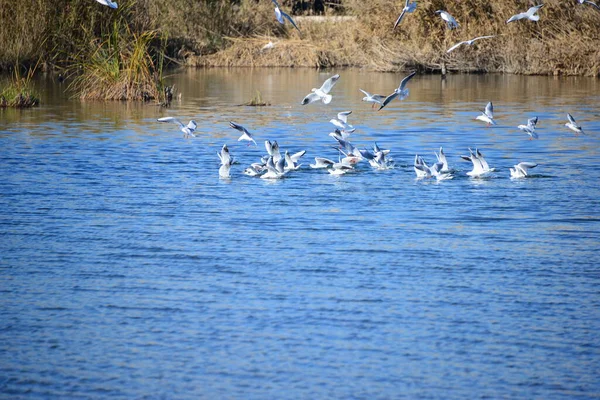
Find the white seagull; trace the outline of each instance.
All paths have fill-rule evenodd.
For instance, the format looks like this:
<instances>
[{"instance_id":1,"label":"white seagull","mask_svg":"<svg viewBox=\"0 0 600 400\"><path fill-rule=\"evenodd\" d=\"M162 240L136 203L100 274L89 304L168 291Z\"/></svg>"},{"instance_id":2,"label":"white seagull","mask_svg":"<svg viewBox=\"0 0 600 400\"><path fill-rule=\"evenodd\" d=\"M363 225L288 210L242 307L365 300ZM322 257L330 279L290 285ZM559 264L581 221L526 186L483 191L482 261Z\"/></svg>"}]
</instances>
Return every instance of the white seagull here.
<instances>
[{"instance_id":1,"label":"white seagull","mask_svg":"<svg viewBox=\"0 0 600 400\"><path fill-rule=\"evenodd\" d=\"M575 120L570 113L567 113L567 115L569 122L565 124L565 126L577 133L584 133L581 127L581 126L578 125Z\"/></svg>"},{"instance_id":2,"label":"white seagull","mask_svg":"<svg viewBox=\"0 0 600 400\"><path fill-rule=\"evenodd\" d=\"M165 118L160 118L156 121L161 122L172 122L178 125L180 129L184 134L186 138L190 136L195 137L194 131L196 130L197 126L196 122L192 119L187 125L183 125L183 124L179 119L172 117L163 117Z\"/></svg>"},{"instance_id":3,"label":"white seagull","mask_svg":"<svg viewBox=\"0 0 600 400\"><path fill-rule=\"evenodd\" d=\"M538 11L540 8L544 6L544 4L542 4L530 8L525 12L514 15L507 20L506 22L507 24L514 21L522 19L528 19L532 21L537 21L541 18L540 17L539 15L535 15Z\"/></svg>"},{"instance_id":4,"label":"white seagull","mask_svg":"<svg viewBox=\"0 0 600 400\"><path fill-rule=\"evenodd\" d=\"M238 139L238 141L244 141L253 142L257 147L257 144L252 135L246 128L233 122L230 122L230 126L235 129L241 132L242 132L242 134ZM248 143L249 147L250 143Z\"/></svg>"},{"instance_id":5,"label":"white seagull","mask_svg":"<svg viewBox=\"0 0 600 400\"><path fill-rule=\"evenodd\" d=\"M345 111L337 114L337 118L334 118L329 121L331 123L342 131L349 134L355 131L355 128L350 124L348 124L347 120L348 116L353 112L351 111Z\"/></svg>"},{"instance_id":6,"label":"white seagull","mask_svg":"<svg viewBox=\"0 0 600 400\"><path fill-rule=\"evenodd\" d=\"M109 7L113 9L117 9L118 7L117 3L113 1L109 0L96 0L97 2L101 4Z\"/></svg>"},{"instance_id":7,"label":"white seagull","mask_svg":"<svg viewBox=\"0 0 600 400\"><path fill-rule=\"evenodd\" d=\"M477 178L478 177L482 177L496 170L494 168L490 168L487 162L484 158L482 153L476 148L475 153L469 148L470 156L461 156L462 159L472 162L473 166L473 170L466 173L471 177Z\"/></svg>"},{"instance_id":8,"label":"white seagull","mask_svg":"<svg viewBox=\"0 0 600 400\"><path fill-rule=\"evenodd\" d=\"M416 70L402 80L399 87L395 89L393 93L386 97L384 101L378 110L379 111L382 109L393 100L400 95L400 100L404 100L409 94L409 89L404 89L409 80L416 74Z\"/></svg>"},{"instance_id":9,"label":"white seagull","mask_svg":"<svg viewBox=\"0 0 600 400\"><path fill-rule=\"evenodd\" d=\"M281 10L277 0L272 0L272 1L275 6L275 14L276 18L280 24L284 24L286 18L300 33L300 31L298 27L291 17L291 16Z\"/></svg>"},{"instance_id":10,"label":"white seagull","mask_svg":"<svg viewBox=\"0 0 600 400\"><path fill-rule=\"evenodd\" d=\"M446 11L442 10L439 10L434 13L441 15L439 16L445 21L446 21L448 28L451 30L459 27L459 25L455 18L450 14Z\"/></svg>"},{"instance_id":11,"label":"white seagull","mask_svg":"<svg viewBox=\"0 0 600 400\"><path fill-rule=\"evenodd\" d=\"M537 133L535 131L535 127L537 123L539 117L536 117L528 119L527 125L519 125L516 127L530 136L530 140L533 139L538 139L539 137Z\"/></svg>"},{"instance_id":12,"label":"white seagull","mask_svg":"<svg viewBox=\"0 0 600 400\"><path fill-rule=\"evenodd\" d=\"M578 0L579 4L588 4L593 6L599 10L600 10L600 6L597 4L591 1L587 0Z\"/></svg>"},{"instance_id":13,"label":"white seagull","mask_svg":"<svg viewBox=\"0 0 600 400\"><path fill-rule=\"evenodd\" d=\"M442 147L440 147L439 153L434 152L435 155L438 162L442 164L442 169L441 167L440 172L448 172L450 171L447 159Z\"/></svg>"},{"instance_id":14,"label":"white seagull","mask_svg":"<svg viewBox=\"0 0 600 400\"><path fill-rule=\"evenodd\" d=\"M405 5L402 10L400 15L397 19L394 25L394 29L400 24L406 12L411 13L415 11L417 6L417 2L415 1L409 4L409 0L405 0Z\"/></svg>"},{"instance_id":15,"label":"white seagull","mask_svg":"<svg viewBox=\"0 0 600 400\"><path fill-rule=\"evenodd\" d=\"M482 39L491 38L495 37L495 35L487 35L489 36L485 36L477 37L473 39L465 41L460 42L456 44L447 50L447 53L449 53L454 50L460 46L464 44L468 45L472 45L475 41Z\"/></svg>"},{"instance_id":16,"label":"white seagull","mask_svg":"<svg viewBox=\"0 0 600 400\"><path fill-rule=\"evenodd\" d=\"M222 178L230 178L230 170L231 166L234 162L233 158L231 157L228 149L226 145L223 145L221 152L217 154L221 162L221 165L219 169L219 176Z\"/></svg>"},{"instance_id":17,"label":"white seagull","mask_svg":"<svg viewBox=\"0 0 600 400\"><path fill-rule=\"evenodd\" d=\"M314 169L320 169L327 168L333 165L335 162L329 159L320 157L315 157L315 162L314 164L310 164L309 166Z\"/></svg>"},{"instance_id":18,"label":"white seagull","mask_svg":"<svg viewBox=\"0 0 600 400\"><path fill-rule=\"evenodd\" d=\"M381 105L385 99L386 96L381 95L377 94L371 94L361 89L359 89L364 95L365 93L365 97L363 97L362 101L373 103L372 106L373 107L377 104Z\"/></svg>"},{"instance_id":19,"label":"white seagull","mask_svg":"<svg viewBox=\"0 0 600 400\"><path fill-rule=\"evenodd\" d=\"M514 168L509 168L510 172L511 178L524 178L528 176L528 170L536 167L538 164L533 163L529 162L522 162L514 166Z\"/></svg>"},{"instance_id":20,"label":"white seagull","mask_svg":"<svg viewBox=\"0 0 600 400\"><path fill-rule=\"evenodd\" d=\"M477 116L475 119L485 122L489 125L496 125L496 122L494 121L493 112L493 105L491 101L489 101L481 115Z\"/></svg>"},{"instance_id":21,"label":"white seagull","mask_svg":"<svg viewBox=\"0 0 600 400\"><path fill-rule=\"evenodd\" d=\"M306 96L300 104L305 105L321 100L324 104L328 104L332 101L332 97L329 93L340 77L340 75L336 74L325 81L322 86L318 89L315 88L311 89L311 93Z\"/></svg>"}]
</instances>

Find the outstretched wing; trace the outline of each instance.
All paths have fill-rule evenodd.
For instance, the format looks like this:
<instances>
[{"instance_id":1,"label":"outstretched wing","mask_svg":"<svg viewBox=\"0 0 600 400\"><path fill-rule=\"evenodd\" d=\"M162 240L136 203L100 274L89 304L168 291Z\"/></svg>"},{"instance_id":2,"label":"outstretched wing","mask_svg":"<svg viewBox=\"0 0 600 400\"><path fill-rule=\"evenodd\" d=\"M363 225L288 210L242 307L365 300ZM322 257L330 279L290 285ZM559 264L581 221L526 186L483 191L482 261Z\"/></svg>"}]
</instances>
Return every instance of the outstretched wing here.
<instances>
[{"instance_id":1,"label":"outstretched wing","mask_svg":"<svg viewBox=\"0 0 600 400\"><path fill-rule=\"evenodd\" d=\"M584 0L583 4L588 4L593 6L599 10L600 10L600 6L597 4L591 1L585 0Z\"/></svg>"},{"instance_id":2,"label":"outstretched wing","mask_svg":"<svg viewBox=\"0 0 600 400\"><path fill-rule=\"evenodd\" d=\"M246 128L240 125L230 121L230 126L235 129L239 131L249 135L250 136L251 136L249 132L248 132Z\"/></svg>"},{"instance_id":3,"label":"outstretched wing","mask_svg":"<svg viewBox=\"0 0 600 400\"><path fill-rule=\"evenodd\" d=\"M341 75L337 74L328 79L324 82L320 89L323 92L327 94L333 87L336 83L340 76Z\"/></svg>"},{"instance_id":4,"label":"outstretched wing","mask_svg":"<svg viewBox=\"0 0 600 400\"><path fill-rule=\"evenodd\" d=\"M346 124L347 124L347 117L353 112L351 111L345 111L337 114L338 119L342 121Z\"/></svg>"},{"instance_id":5,"label":"outstretched wing","mask_svg":"<svg viewBox=\"0 0 600 400\"><path fill-rule=\"evenodd\" d=\"M379 111L382 109L393 100L397 97L399 93L395 91L393 91L395 92L386 97L382 104L378 110Z\"/></svg>"},{"instance_id":6,"label":"outstretched wing","mask_svg":"<svg viewBox=\"0 0 600 400\"><path fill-rule=\"evenodd\" d=\"M287 19L298 31L299 33L300 31L300 30L294 21L291 17L291 16L286 13L282 11L280 11L281 15Z\"/></svg>"},{"instance_id":7,"label":"outstretched wing","mask_svg":"<svg viewBox=\"0 0 600 400\"><path fill-rule=\"evenodd\" d=\"M156 121L161 122L173 122L177 124L180 128L184 128L184 126L180 120L174 117L163 117L165 118L160 118Z\"/></svg>"},{"instance_id":8,"label":"outstretched wing","mask_svg":"<svg viewBox=\"0 0 600 400\"><path fill-rule=\"evenodd\" d=\"M493 106L492 102L490 102L486 105L484 113L489 117L492 119L493 119Z\"/></svg>"},{"instance_id":9,"label":"outstretched wing","mask_svg":"<svg viewBox=\"0 0 600 400\"><path fill-rule=\"evenodd\" d=\"M313 93L308 94L302 101L301 103L302 105L306 105L320 100L320 96L313 92Z\"/></svg>"},{"instance_id":10,"label":"outstretched wing","mask_svg":"<svg viewBox=\"0 0 600 400\"><path fill-rule=\"evenodd\" d=\"M447 53L449 53L462 45L468 42L464 41L461 41L463 42L460 42L456 44L447 50Z\"/></svg>"},{"instance_id":11,"label":"outstretched wing","mask_svg":"<svg viewBox=\"0 0 600 400\"><path fill-rule=\"evenodd\" d=\"M416 75L416 70L409 75L404 78L401 82L400 86L399 87L399 91L405 90L404 89L404 88L409 80L415 75Z\"/></svg>"},{"instance_id":12,"label":"outstretched wing","mask_svg":"<svg viewBox=\"0 0 600 400\"><path fill-rule=\"evenodd\" d=\"M574 119L570 113L567 113L568 120L574 125L576 125L575 119Z\"/></svg>"}]
</instances>

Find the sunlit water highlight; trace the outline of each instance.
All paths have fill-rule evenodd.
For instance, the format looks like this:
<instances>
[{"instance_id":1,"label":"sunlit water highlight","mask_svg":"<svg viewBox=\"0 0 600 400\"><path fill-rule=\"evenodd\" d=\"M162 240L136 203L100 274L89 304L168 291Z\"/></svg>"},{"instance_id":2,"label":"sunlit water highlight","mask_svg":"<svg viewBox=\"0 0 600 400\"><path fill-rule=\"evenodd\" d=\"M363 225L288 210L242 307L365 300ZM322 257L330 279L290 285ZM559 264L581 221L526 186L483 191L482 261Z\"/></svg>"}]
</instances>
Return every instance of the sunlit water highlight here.
<instances>
[{"instance_id":1,"label":"sunlit water highlight","mask_svg":"<svg viewBox=\"0 0 600 400\"><path fill-rule=\"evenodd\" d=\"M0 398L501 398L591 398L600 396L600 192L599 187L600 81L592 79L483 75L417 76L409 83L410 96L377 112L364 103L359 88L388 95L405 75L351 71L255 69L185 71L171 77L183 98L169 109L137 104L69 101L61 85L41 80L43 106L32 110L0 110ZM358 129L351 138L356 145L389 147L397 168L378 172L363 164L358 172L339 177L307 168L315 156L336 157L328 120L343 110L354 110L349 121ZM282 181L268 182L241 174L244 168L265 153L262 142L276 139L284 150L307 150L303 168ZM441 145L458 174L452 181L416 181L411 162L417 152L430 162ZM300 106L300 99L337 71L341 74L331 105ZM484 181L465 177L470 165L459 158L469 147L481 149L496 173ZM155 122L166 115L198 121L198 138L184 139L175 125ZM217 151L226 143L237 160L230 180L219 179ZM510 180L508 168L521 161L539 162L532 179ZM231 119L254 132L259 148L236 142L239 133L227 126ZM493 100L498 126L489 128L474 119L489 100ZM515 127L537 114L540 139L532 141ZM239 107L257 91L274 105L260 108ZM564 126L569 111L588 134L576 136Z\"/></svg>"}]
</instances>

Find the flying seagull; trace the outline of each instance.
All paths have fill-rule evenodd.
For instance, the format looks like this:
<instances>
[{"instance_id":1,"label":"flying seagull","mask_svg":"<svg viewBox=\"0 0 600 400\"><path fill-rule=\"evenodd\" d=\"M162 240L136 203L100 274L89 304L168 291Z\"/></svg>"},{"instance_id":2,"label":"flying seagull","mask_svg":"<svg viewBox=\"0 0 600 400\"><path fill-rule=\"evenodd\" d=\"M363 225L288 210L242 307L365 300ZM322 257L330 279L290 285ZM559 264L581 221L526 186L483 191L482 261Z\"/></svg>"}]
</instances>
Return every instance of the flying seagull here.
<instances>
[{"instance_id":1,"label":"flying seagull","mask_svg":"<svg viewBox=\"0 0 600 400\"><path fill-rule=\"evenodd\" d=\"M365 93L365 97L363 97L362 101L373 103L372 106L373 107L377 104L381 105L385 99L386 96L381 95L377 94L371 94L361 89L359 89L364 95Z\"/></svg>"},{"instance_id":2,"label":"flying seagull","mask_svg":"<svg viewBox=\"0 0 600 400\"><path fill-rule=\"evenodd\" d=\"M279 23L283 25L285 23L285 19L287 19L300 33L300 31L298 27L291 17L291 16L281 10L277 0L272 0L272 1L275 6L275 15Z\"/></svg>"},{"instance_id":3,"label":"flying seagull","mask_svg":"<svg viewBox=\"0 0 600 400\"><path fill-rule=\"evenodd\" d=\"M567 115L569 122L565 124L565 126L577 133L584 133L581 127L581 126L578 125L575 120L570 113L567 113Z\"/></svg>"},{"instance_id":4,"label":"flying seagull","mask_svg":"<svg viewBox=\"0 0 600 400\"><path fill-rule=\"evenodd\" d=\"M469 40L460 42L456 44L447 50L447 53L449 53L459 47L464 44L468 45L472 45L475 41L482 39L491 38L496 36L494 35L490 35L488 36L476 37L476 38Z\"/></svg>"},{"instance_id":5,"label":"flying seagull","mask_svg":"<svg viewBox=\"0 0 600 400\"><path fill-rule=\"evenodd\" d=\"M241 132L242 132L242 134L238 139L238 141L244 141L253 142L256 146L257 144L252 135L246 128L233 122L230 122L230 126L235 129ZM247 144L250 145L250 143Z\"/></svg>"},{"instance_id":6,"label":"flying seagull","mask_svg":"<svg viewBox=\"0 0 600 400\"><path fill-rule=\"evenodd\" d=\"M600 6L597 4L591 1L587 0L578 0L579 4L588 4L593 6L599 10L600 10Z\"/></svg>"},{"instance_id":7,"label":"flying seagull","mask_svg":"<svg viewBox=\"0 0 600 400\"><path fill-rule=\"evenodd\" d=\"M405 89L407 82L416 74L416 70L402 80L399 87L395 89L393 93L386 97L384 101L378 110L378 111L382 109L393 100L400 95L400 100L405 99L409 94L409 89Z\"/></svg>"},{"instance_id":8,"label":"flying seagull","mask_svg":"<svg viewBox=\"0 0 600 400\"><path fill-rule=\"evenodd\" d=\"M439 10L434 13L441 15L439 16L445 21L446 21L448 28L451 29L457 28L460 26L459 25L455 18L450 14L446 11L442 10Z\"/></svg>"},{"instance_id":9,"label":"flying seagull","mask_svg":"<svg viewBox=\"0 0 600 400\"><path fill-rule=\"evenodd\" d=\"M506 22L507 24L514 21L526 18L532 21L537 21L540 19L539 15L535 15L538 11L540 8L544 6L544 4L540 4L540 5L529 8L527 11L519 14L514 15L507 20Z\"/></svg>"},{"instance_id":10,"label":"flying seagull","mask_svg":"<svg viewBox=\"0 0 600 400\"><path fill-rule=\"evenodd\" d=\"M160 118L156 121L161 122L172 122L178 125L180 129L184 134L186 138L190 136L195 137L194 131L196 130L197 126L196 122L192 119L187 125L183 125L183 124L179 119L172 117L163 117L165 118Z\"/></svg>"},{"instance_id":11,"label":"flying seagull","mask_svg":"<svg viewBox=\"0 0 600 400\"><path fill-rule=\"evenodd\" d=\"M336 74L325 81L322 86L318 89L315 88L311 89L311 93L306 96L300 104L305 105L321 100L324 104L328 104L332 101L332 97L329 93L340 77L340 75Z\"/></svg>"},{"instance_id":12,"label":"flying seagull","mask_svg":"<svg viewBox=\"0 0 600 400\"><path fill-rule=\"evenodd\" d=\"M97 2L101 4L109 7L113 9L117 9L118 7L117 3L113 1L109 0L96 0Z\"/></svg>"},{"instance_id":13,"label":"flying seagull","mask_svg":"<svg viewBox=\"0 0 600 400\"><path fill-rule=\"evenodd\" d=\"M477 116L476 119L485 122L489 125L496 125L496 123L493 118L493 106L492 102L488 102L488 103L485 108L481 115Z\"/></svg>"},{"instance_id":14,"label":"flying seagull","mask_svg":"<svg viewBox=\"0 0 600 400\"><path fill-rule=\"evenodd\" d=\"M530 140L533 139L538 139L539 137L537 133L535 131L535 127L537 123L539 117L536 117L528 119L527 125L519 125L516 127L530 136Z\"/></svg>"},{"instance_id":15,"label":"flying seagull","mask_svg":"<svg viewBox=\"0 0 600 400\"><path fill-rule=\"evenodd\" d=\"M400 16L399 16L394 25L394 29L400 24L406 12L411 13L415 11L417 6L417 2L415 1L409 4L409 0L405 0L405 5L401 12Z\"/></svg>"}]
</instances>

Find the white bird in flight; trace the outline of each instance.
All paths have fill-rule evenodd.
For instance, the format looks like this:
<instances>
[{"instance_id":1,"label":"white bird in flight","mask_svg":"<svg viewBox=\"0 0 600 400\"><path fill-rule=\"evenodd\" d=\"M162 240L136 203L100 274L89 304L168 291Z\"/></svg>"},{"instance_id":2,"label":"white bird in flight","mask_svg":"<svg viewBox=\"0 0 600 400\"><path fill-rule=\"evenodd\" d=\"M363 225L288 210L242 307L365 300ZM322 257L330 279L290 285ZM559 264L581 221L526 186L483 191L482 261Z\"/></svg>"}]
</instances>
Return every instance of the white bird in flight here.
<instances>
[{"instance_id":1,"label":"white bird in flight","mask_svg":"<svg viewBox=\"0 0 600 400\"><path fill-rule=\"evenodd\" d=\"M404 89L409 80L416 74L416 70L402 80L399 87L395 89L393 93L386 97L384 101L378 110L378 111L382 109L393 100L400 95L400 100L404 100L409 94L409 89Z\"/></svg>"},{"instance_id":2,"label":"white bird in flight","mask_svg":"<svg viewBox=\"0 0 600 400\"><path fill-rule=\"evenodd\" d=\"M459 47L464 44L468 45L472 45L475 41L482 39L491 38L496 36L494 35L488 35L490 36L485 36L477 37L473 39L465 41L460 42L456 44L447 50L447 53L449 53Z\"/></svg>"},{"instance_id":3,"label":"white bird in flight","mask_svg":"<svg viewBox=\"0 0 600 400\"><path fill-rule=\"evenodd\" d=\"M275 14L276 18L280 24L284 25L286 19L300 32L299 28L298 27L291 17L291 16L281 10L277 0L272 0L272 1L275 6Z\"/></svg>"},{"instance_id":4,"label":"white bird in flight","mask_svg":"<svg viewBox=\"0 0 600 400\"><path fill-rule=\"evenodd\" d=\"M163 117L165 118L160 118L156 121L161 122L172 122L178 125L180 129L184 134L186 138L190 136L195 137L194 131L196 130L197 126L196 122L192 119L187 125L183 125L183 123L178 119L174 117Z\"/></svg>"},{"instance_id":5,"label":"white bird in flight","mask_svg":"<svg viewBox=\"0 0 600 400\"><path fill-rule=\"evenodd\" d=\"M481 115L478 116L474 119L480 120L487 123L489 127L489 125L496 125L496 122L494 121L493 112L493 106L492 102L488 102L488 103L485 108Z\"/></svg>"},{"instance_id":6,"label":"white bird in flight","mask_svg":"<svg viewBox=\"0 0 600 400\"><path fill-rule=\"evenodd\" d=\"M377 94L371 94L361 89L359 89L364 95L365 93L365 97L363 97L362 101L373 103L372 106L373 107L377 104L381 105L385 99L386 96L381 95Z\"/></svg>"},{"instance_id":7,"label":"white bird in flight","mask_svg":"<svg viewBox=\"0 0 600 400\"><path fill-rule=\"evenodd\" d=\"M565 126L577 133L584 133L581 127L581 126L578 125L575 120L570 113L567 113L567 117L569 121L569 122L565 124Z\"/></svg>"},{"instance_id":8,"label":"white bird in flight","mask_svg":"<svg viewBox=\"0 0 600 400\"><path fill-rule=\"evenodd\" d=\"M459 25L455 18L450 14L446 11L442 10L439 10L434 13L441 15L439 16L446 22L449 29L451 30L459 27Z\"/></svg>"},{"instance_id":9,"label":"white bird in flight","mask_svg":"<svg viewBox=\"0 0 600 400\"><path fill-rule=\"evenodd\" d=\"M325 81L322 86L318 89L315 88L311 89L311 93L306 96L300 104L305 105L321 100L324 104L328 104L332 101L332 97L329 93L340 77L340 75L336 74Z\"/></svg>"},{"instance_id":10,"label":"white bird in flight","mask_svg":"<svg viewBox=\"0 0 600 400\"><path fill-rule=\"evenodd\" d=\"M524 178L528 176L528 173L529 169L535 168L538 164L533 163L529 162L522 162L518 164L513 166L515 168L509 168L510 172L511 178Z\"/></svg>"},{"instance_id":11,"label":"white bird in flight","mask_svg":"<svg viewBox=\"0 0 600 400\"><path fill-rule=\"evenodd\" d=\"M600 6L597 4L591 1L587 0L578 0L579 4L587 4L591 5L599 10L600 10Z\"/></svg>"},{"instance_id":12,"label":"white bird in flight","mask_svg":"<svg viewBox=\"0 0 600 400\"><path fill-rule=\"evenodd\" d=\"M516 127L530 136L530 140L533 139L538 139L539 137L537 133L535 131L535 127L537 123L539 117L536 117L528 119L527 125L519 125Z\"/></svg>"},{"instance_id":13,"label":"white bird in flight","mask_svg":"<svg viewBox=\"0 0 600 400\"><path fill-rule=\"evenodd\" d=\"M514 15L507 20L506 22L507 24L514 21L522 19L528 19L532 21L538 21L540 18L540 16L536 14L540 8L544 6L544 4L541 4L530 8L525 12Z\"/></svg>"},{"instance_id":14,"label":"white bird in flight","mask_svg":"<svg viewBox=\"0 0 600 400\"><path fill-rule=\"evenodd\" d=\"M96 0L97 2L101 4L109 7L113 9L117 9L118 7L117 3L113 1L109 0Z\"/></svg>"},{"instance_id":15,"label":"white bird in flight","mask_svg":"<svg viewBox=\"0 0 600 400\"><path fill-rule=\"evenodd\" d=\"M417 2L415 1L409 4L409 0L405 0L405 5L402 10L394 25L394 29L400 24L406 12L411 13L415 11L417 6Z\"/></svg>"},{"instance_id":16,"label":"white bird in flight","mask_svg":"<svg viewBox=\"0 0 600 400\"><path fill-rule=\"evenodd\" d=\"M257 147L257 144L252 135L246 128L240 125L233 122L230 122L230 126L235 129L241 132L242 132L242 134L238 139L238 141L248 141L250 146L250 142L253 142Z\"/></svg>"},{"instance_id":17,"label":"white bird in flight","mask_svg":"<svg viewBox=\"0 0 600 400\"><path fill-rule=\"evenodd\" d=\"M337 118L334 118L329 121L331 123L338 128L343 132L348 134L354 132L355 128L350 124L348 124L347 117L353 112L351 111L345 111L337 114Z\"/></svg>"}]
</instances>

